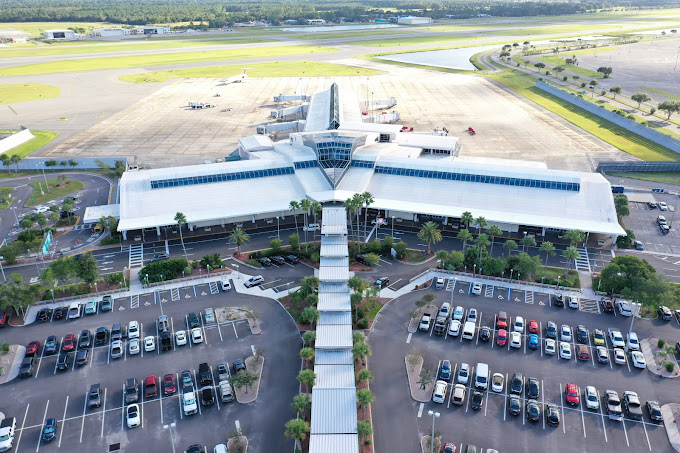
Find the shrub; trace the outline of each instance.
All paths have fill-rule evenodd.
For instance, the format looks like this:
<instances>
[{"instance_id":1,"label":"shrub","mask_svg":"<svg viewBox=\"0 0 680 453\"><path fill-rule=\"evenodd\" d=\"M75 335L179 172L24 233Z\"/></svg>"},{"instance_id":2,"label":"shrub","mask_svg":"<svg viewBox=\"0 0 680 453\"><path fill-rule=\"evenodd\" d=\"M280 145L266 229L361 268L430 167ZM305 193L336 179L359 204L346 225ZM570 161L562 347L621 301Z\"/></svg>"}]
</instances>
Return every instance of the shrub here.
<instances>
[{"instance_id":1,"label":"shrub","mask_svg":"<svg viewBox=\"0 0 680 453\"><path fill-rule=\"evenodd\" d=\"M673 372L675 368L675 364L672 362L666 362L665 361L664 366L667 372Z\"/></svg>"},{"instance_id":2,"label":"shrub","mask_svg":"<svg viewBox=\"0 0 680 453\"><path fill-rule=\"evenodd\" d=\"M208 264L211 269L215 269L219 268L224 264L221 258L219 252L211 255L206 255L201 259L200 263L202 267L207 269Z\"/></svg>"},{"instance_id":3,"label":"shrub","mask_svg":"<svg viewBox=\"0 0 680 453\"><path fill-rule=\"evenodd\" d=\"M288 239L288 242L294 251L295 250L299 249L299 238L298 234L291 234Z\"/></svg>"},{"instance_id":4,"label":"shrub","mask_svg":"<svg viewBox=\"0 0 680 453\"><path fill-rule=\"evenodd\" d=\"M280 250L282 245L282 241L280 239L276 238L270 241L270 246L273 251L278 251Z\"/></svg>"},{"instance_id":5,"label":"shrub","mask_svg":"<svg viewBox=\"0 0 680 453\"><path fill-rule=\"evenodd\" d=\"M659 348L663 348L665 345L665 340L661 338L659 338L657 342L657 347Z\"/></svg>"},{"instance_id":6,"label":"shrub","mask_svg":"<svg viewBox=\"0 0 680 453\"><path fill-rule=\"evenodd\" d=\"M582 87L580 88L584 88L588 85L584 82L582 82L580 86Z\"/></svg>"},{"instance_id":7,"label":"shrub","mask_svg":"<svg viewBox=\"0 0 680 453\"><path fill-rule=\"evenodd\" d=\"M316 252L315 252L311 254L310 258L313 263L319 263L320 261L320 253Z\"/></svg>"},{"instance_id":8,"label":"shrub","mask_svg":"<svg viewBox=\"0 0 680 453\"><path fill-rule=\"evenodd\" d=\"M119 273L113 273L106 276L106 280L110 285L114 285L124 281L124 276L122 272L117 272Z\"/></svg>"},{"instance_id":9,"label":"shrub","mask_svg":"<svg viewBox=\"0 0 680 453\"><path fill-rule=\"evenodd\" d=\"M139 271L139 275L140 279L145 279L148 274L148 282L158 282L167 280L171 280L177 277L188 264L186 259L171 259L150 263Z\"/></svg>"},{"instance_id":10,"label":"shrub","mask_svg":"<svg viewBox=\"0 0 680 453\"><path fill-rule=\"evenodd\" d=\"M5 355L9 353L10 349L10 344L6 342L2 342L1 344L0 342L0 354Z\"/></svg>"},{"instance_id":11,"label":"shrub","mask_svg":"<svg viewBox=\"0 0 680 453\"><path fill-rule=\"evenodd\" d=\"M565 75L563 78L563 82L564 80L566 82L568 79L567 75L566 77Z\"/></svg>"},{"instance_id":12,"label":"shrub","mask_svg":"<svg viewBox=\"0 0 680 453\"><path fill-rule=\"evenodd\" d=\"M356 310L356 315L358 319L363 319L365 316L365 311L362 309L360 308Z\"/></svg>"},{"instance_id":13,"label":"shrub","mask_svg":"<svg viewBox=\"0 0 680 453\"><path fill-rule=\"evenodd\" d=\"M254 267L261 268L262 266L262 264L260 262L253 259L249 259L245 262L248 264Z\"/></svg>"},{"instance_id":14,"label":"shrub","mask_svg":"<svg viewBox=\"0 0 680 453\"><path fill-rule=\"evenodd\" d=\"M357 323L357 327L361 329L367 329L369 324L368 320L364 318L365 319L360 319Z\"/></svg>"}]
</instances>

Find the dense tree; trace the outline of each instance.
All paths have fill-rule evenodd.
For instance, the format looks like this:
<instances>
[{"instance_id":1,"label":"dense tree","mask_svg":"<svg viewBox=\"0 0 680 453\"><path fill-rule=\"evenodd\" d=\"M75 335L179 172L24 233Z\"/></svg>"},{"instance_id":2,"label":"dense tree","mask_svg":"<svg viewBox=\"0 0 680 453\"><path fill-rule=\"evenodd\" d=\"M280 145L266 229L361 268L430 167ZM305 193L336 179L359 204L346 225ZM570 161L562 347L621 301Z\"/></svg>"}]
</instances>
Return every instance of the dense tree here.
<instances>
[{"instance_id":1,"label":"dense tree","mask_svg":"<svg viewBox=\"0 0 680 453\"><path fill-rule=\"evenodd\" d=\"M284 435L295 440L296 444L300 441L306 439L307 433L309 433L310 429L309 423L301 419L297 418L289 421L285 424L285 428Z\"/></svg>"},{"instance_id":2,"label":"dense tree","mask_svg":"<svg viewBox=\"0 0 680 453\"><path fill-rule=\"evenodd\" d=\"M504 249L508 251L508 256L510 256L511 252L517 249L518 247L517 242L511 239L509 239L504 242L503 247Z\"/></svg>"},{"instance_id":3,"label":"dense tree","mask_svg":"<svg viewBox=\"0 0 680 453\"><path fill-rule=\"evenodd\" d=\"M465 250L466 246L468 240L472 239L472 236L468 229L461 229L457 235L457 237L463 241L463 250Z\"/></svg>"},{"instance_id":4,"label":"dense tree","mask_svg":"<svg viewBox=\"0 0 680 453\"><path fill-rule=\"evenodd\" d=\"M638 110L640 107L642 102L648 102L652 100L653 99L646 94L644 93L636 93L631 96L632 100L638 103Z\"/></svg>"},{"instance_id":5,"label":"dense tree","mask_svg":"<svg viewBox=\"0 0 680 453\"><path fill-rule=\"evenodd\" d=\"M662 111L667 114L667 119L670 120L671 115L680 111L680 102L676 101L665 101L658 104L658 110Z\"/></svg>"},{"instance_id":6,"label":"dense tree","mask_svg":"<svg viewBox=\"0 0 680 453\"><path fill-rule=\"evenodd\" d=\"M604 67L599 67L597 70L597 72L602 73L604 76L604 78L608 78L611 73L613 72L613 69L610 67L606 67L602 66Z\"/></svg>"},{"instance_id":7,"label":"dense tree","mask_svg":"<svg viewBox=\"0 0 680 453\"><path fill-rule=\"evenodd\" d=\"M613 98L615 99L617 94L620 94L622 91L621 87L616 86L618 87L613 87L608 91L613 94Z\"/></svg>"}]
</instances>

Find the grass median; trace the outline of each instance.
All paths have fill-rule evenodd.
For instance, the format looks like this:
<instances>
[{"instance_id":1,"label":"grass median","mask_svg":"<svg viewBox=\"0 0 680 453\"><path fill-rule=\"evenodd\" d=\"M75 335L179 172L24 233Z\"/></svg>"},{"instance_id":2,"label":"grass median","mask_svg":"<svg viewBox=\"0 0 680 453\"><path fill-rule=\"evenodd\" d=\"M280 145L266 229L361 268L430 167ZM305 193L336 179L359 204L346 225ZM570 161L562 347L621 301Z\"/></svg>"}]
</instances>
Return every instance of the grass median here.
<instances>
[{"instance_id":1,"label":"grass median","mask_svg":"<svg viewBox=\"0 0 680 453\"><path fill-rule=\"evenodd\" d=\"M165 65L173 65L228 60L239 60L277 57L290 55L332 52L338 49L327 47L298 45L276 47L259 47L243 49L209 50L151 55L142 55L80 59L74 59L5 68L0 70L0 76L11 76L58 73L142 67Z\"/></svg>"},{"instance_id":2,"label":"grass median","mask_svg":"<svg viewBox=\"0 0 680 453\"><path fill-rule=\"evenodd\" d=\"M61 89L57 87L35 83L27 83L25 84L10 84L0 85L0 104L10 104L50 98L59 97L61 92Z\"/></svg>"},{"instance_id":3,"label":"grass median","mask_svg":"<svg viewBox=\"0 0 680 453\"><path fill-rule=\"evenodd\" d=\"M55 139L58 135L57 133L49 131L39 131L31 130L31 132L34 136L34 138L5 152L8 156L17 155L22 158L23 158L38 150Z\"/></svg>"},{"instance_id":4,"label":"grass median","mask_svg":"<svg viewBox=\"0 0 680 453\"><path fill-rule=\"evenodd\" d=\"M414 45L429 44L445 43L461 41L471 41L480 40L482 37L473 37L461 35L430 35L407 37L381 39L361 40L349 42L345 44L353 45L383 47L414 46Z\"/></svg>"},{"instance_id":5,"label":"grass median","mask_svg":"<svg viewBox=\"0 0 680 453\"><path fill-rule=\"evenodd\" d=\"M360 75L367 76L381 74L378 71L335 64L303 61L284 61L271 63L259 63L249 65L247 74L249 78L258 77L303 77L354 76ZM121 81L133 83L151 83L162 82L176 78L224 78L239 75L242 71L244 65L226 65L165 71L149 72L120 76Z\"/></svg>"},{"instance_id":6,"label":"grass median","mask_svg":"<svg viewBox=\"0 0 680 453\"><path fill-rule=\"evenodd\" d=\"M660 183L664 183L680 185L680 174L677 172L639 172L637 173L633 172L627 173L607 173L607 176L636 179Z\"/></svg>"},{"instance_id":7,"label":"grass median","mask_svg":"<svg viewBox=\"0 0 680 453\"><path fill-rule=\"evenodd\" d=\"M83 182L72 180L63 180L65 181L51 180L47 181L49 191L45 190L45 180L39 180L29 184L35 189L25 204L25 207L29 207L34 205L38 205L62 196L70 194L82 189L84 186Z\"/></svg>"}]
</instances>

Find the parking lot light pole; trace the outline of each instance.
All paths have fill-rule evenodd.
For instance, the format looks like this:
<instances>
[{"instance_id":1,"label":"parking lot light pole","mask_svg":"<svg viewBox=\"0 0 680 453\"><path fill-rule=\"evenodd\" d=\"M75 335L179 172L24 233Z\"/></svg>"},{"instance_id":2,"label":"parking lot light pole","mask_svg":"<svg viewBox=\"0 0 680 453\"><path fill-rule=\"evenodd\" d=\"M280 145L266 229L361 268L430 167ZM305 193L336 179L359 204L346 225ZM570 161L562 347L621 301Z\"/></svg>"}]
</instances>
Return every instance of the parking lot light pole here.
<instances>
[{"instance_id":1,"label":"parking lot light pole","mask_svg":"<svg viewBox=\"0 0 680 453\"><path fill-rule=\"evenodd\" d=\"M511 281L513 276L514 270L514 268L512 268L510 272L509 278Z\"/></svg>"},{"instance_id":2,"label":"parking lot light pole","mask_svg":"<svg viewBox=\"0 0 680 453\"><path fill-rule=\"evenodd\" d=\"M6 283L6 278L3 267L2 266L2 262L4 258L3 256L0 256L0 270L2 273L4 283L5 281Z\"/></svg>"},{"instance_id":3,"label":"parking lot light pole","mask_svg":"<svg viewBox=\"0 0 680 453\"><path fill-rule=\"evenodd\" d=\"M175 453L174 437L173 434L172 427L173 429L176 425L176 423L174 422L168 425L163 425L163 429L169 429L172 448L173 453Z\"/></svg>"},{"instance_id":4,"label":"parking lot light pole","mask_svg":"<svg viewBox=\"0 0 680 453\"><path fill-rule=\"evenodd\" d=\"M435 419L440 417L440 413L429 410L428 415L432 416L432 431L430 443L430 453L433 453L434 443L435 423Z\"/></svg>"},{"instance_id":5,"label":"parking lot light pole","mask_svg":"<svg viewBox=\"0 0 680 453\"><path fill-rule=\"evenodd\" d=\"M473 278L474 278L476 271L476 264L474 264L473 267Z\"/></svg>"},{"instance_id":6,"label":"parking lot light pole","mask_svg":"<svg viewBox=\"0 0 680 453\"><path fill-rule=\"evenodd\" d=\"M237 264L234 264L235 269L236 267L237 273L237 279L240 280L240 276L239 267L241 267Z\"/></svg>"}]
</instances>

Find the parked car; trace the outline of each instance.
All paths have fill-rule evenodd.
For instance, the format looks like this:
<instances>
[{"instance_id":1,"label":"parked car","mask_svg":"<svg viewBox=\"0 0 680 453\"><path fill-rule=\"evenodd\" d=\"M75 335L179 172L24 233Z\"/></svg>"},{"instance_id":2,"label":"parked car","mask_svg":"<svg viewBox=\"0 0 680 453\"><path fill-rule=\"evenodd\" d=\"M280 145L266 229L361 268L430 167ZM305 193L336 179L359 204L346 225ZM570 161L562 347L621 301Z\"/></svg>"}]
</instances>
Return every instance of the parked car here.
<instances>
[{"instance_id":1,"label":"parked car","mask_svg":"<svg viewBox=\"0 0 680 453\"><path fill-rule=\"evenodd\" d=\"M429 331L431 322L431 318L429 314L424 314L421 318L419 325L419 330L422 331Z\"/></svg>"},{"instance_id":2,"label":"parked car","mask_svg":"<svg viewBox=\"0 0 680 453\"><path fill-rule=\"evenodd\" d=\"M124 398L125 404L130 404L138 402L139 398L139 386L137 382L136 378L127 378L124 388L124 393L125 397Z\"/></svg>"},{"instance_id":3,"label":"parked car","mask_svg":"<svg viewBox=\"0 0 680 453\"><path fill-rule=\"evenodd\" d=\"M623 407L628 415L631 419L640 420L642 419L642 409L640 400L636 392L632 391L624 391L623 396Z\"/></svg>"},{"instance_id":4,"label":"parked car","mask_svg":"<svg viewBox=\"0 0 680 453\"><path fill-rule=\"evenodd\" d=\"M540 385L538 379L530 377L526 386L526 394L527 398L537 400L540 396Z\"/></svg>"},{"instance_id":5,"label":"parked car","mask_svg":"<svg viewBox=\"0 0 680 453\"><path fill-rule=\"evenodd\" d=\"M563 295L558 293L559 294L553 294L552 297L552 304L555 306L560 307L564 306L564 297Z\"/></svg>"},{"instance_id":6,"label":"parked car","mask_svg":"<svg viewBox=\"0 0 680 453\"><path fill-rule=\"evenodd\" d=\"M507 331L504 329L499 329L497 333L496 342L497 346L503 347L506 345L507 341Z\"/></svg>"},{"instance_id":7,"label":"parked car","mask_svg":"<svg viewBox=\"0 0 680 453\"><path fill-rule=\"evenodd\" d=\"M244 287L248 288L262 284L264 282L264 278L260 275L255 276L249 278L249 279L244 282Z\"/></svg>"},{"instance_id":8,"label":"parked car","mask_svg":"<svg viewBox=\"0 0 680 453\"><path fill-rule=\"evenodd\" d=\"M299 263L299 258L295 255L285 255L284 257L285 261L291 264L295 264Z\"/></svg>"},{"instance_id":9,"label":"parked car","mask_svg":"<svg viewBox=\"0 0 680 453\"><path fill-rule=\"evenodd\" d=\"M464 385L468 383L470 375L470 368L469 364L465 363L461 363L461 365L458 371L457 376L457 382Z\"/></svg>"},{"instance_id":10,"label":"parked car","mask_svg":"<svg viewBox=\"0 0 680 453\"><path fill-rule=\"evenodd\" d=\"M112 310L113 301L111 295L107 295L102 298L100 310L103 312L110 311Z\"/></svg>"},{"instance_id":11,"label":"parked car","mask_svg":"<svg viewBox=\"0 0 680 453\"><path fill-rule=\"evenodd\" d=\"M43 351L44 356L56 354L59 349L59 339L55 335L51 335L47 337Z\"/></svg>"},{"instance_id":12,"label":"parked car","mask_svg":"<svg viewBox=\"0 0 680 453\"><path fill-rule=\"evenodd\" d=\"M385 277L376 280L375 285L377 287L381 289L382 289L388 286L390 281L389 278Z\"/></svg>"},{"instance_id":13,"label":"parked car","mask_svg":"<svg viewBox=\"0 0 680 453\"><path fill-rule=\"evenodd\" d=\"M466 387L462 384L456 384L453 387L451 397L451 403L458 405L463 405L464 403L466 392Z\"/></svg>"},{"instance_id":14,"label":"parked car","mask_svg":"<svg viewBox=\"0 0 680 453\"><path fill-rule=\"evenodd\" d=\"M106 327L100 327L96 329L95 335L94 346L101 346L106 345L109 341L109 329Z\"/></svg>"},{"instance_id":15,"label":"parked car","mask_svg":"<svg viewBox=\"0 0 680 453\"><path fill-rule=\"evenodd\" d=\"M645 369L646 367L646 361L643 354L641 352L637 351L633 351L632 353L631 351L631 356L632 362L634 367L641 369Z\"/></svg>"},{"instance_id":16,"label":"parked car","mask_svg":"<svg viewBox=\"0 0 680 453\"><path fill-rule=\"evenodd\" d=\"M89 349L80 349L76 352L75 359L75 365L78 367L84 366L88 364L89 358Z\"/></svg>"},{"instance_id":17,"label":"parked car","mask_svg":"<svg viewBox=\"0 0 680 453\"><path fill-rule=\"evenodd\" d=\"M70 359L68 354L66 353L60 353L57 362L57 370L60 371L67 371L70 365Z\"/></svg>"},{"instance_id":18,"label":"parked car","mask_svg":"<svg viewBox=\"0 0 680 453\"><path fill-rule=\"evenodd\" d=\"M140 425L141 423L139 405L137 404L130 404L126 409L126 422L128 429L132 429Z\"/></svg>"},{"instance_id":19,"label":"parked car","mask_svg":"<svg viewBox=\"0 0 680 453\"><path fill-rule=\"evenodd\" d=\"M539 323L535 320L530 320L528 323L527 328L529 333L536 334L540 333L539 332Z\"/></svg>"},{"instance_id":20,"label":"parked car","mask_svg":"<svg viewBox=\"0 0 680 453\"><path fill-rule=\"evenodd\" d=\"M92 315L97 313L98 306L98 302L95 300L90 300L85 304L85 308L84 310L86 315Z\"/></svg>"},{"instance_id":21,"label":"parked car","mask_svg":"<svg viewBox=\"0 0 680 453\"><path fill-rule=\"evenodd\" d=\"M614 348L613 352L614 356L614 362L618 365L622 365L626 364L626 358L625 351L621 348Z\"/></svg>"},{"instance_id":22,"label":"parked car","mask_svg":"<svg viewBox=\"0 0 680 453\"><path fill-rule=\"evenodd\" d=\"M561 327L560 334L560 341L565 342L571 342L572 340L572 331L571 327L565 324L564 323Z\"/></svg>"},{"instance_id":23,"label":"parked car","mask_svg":"<svg viewBox=\"0 0 680 453\"><path fill-rule=\"evenodd\" d=\"M580 401L580 393L579 389L577 385L573 383L568 383L565 388L565 392L566 402L571 405L578 405Z\"/></svg>"},{"instance_id":24,"label":"parked car","mask_svg":"<svg viewBox=\"0 0 680 453\"><path fill-rule=\"evenodd\" d=\"M630 351L638 351L640 348L639 340L637 335L635 332L629 331L627 334L626 348Z\"/></svg>"},{"instance_id":25,"label":"parked car","mask_svg":"<svg viewBox=\"0 0 680 453\"><path fill-rule=\"evenodd\" d=\"M112 326L110 334L111 341L120 340L124 339L123 338L123 333L122 328L120 323L114 323Z\"/></svg>"},{"instance_id":26,"label":"parked car","mask_svg":"<svg viewBox=\"0 0 680 453\"><path fill-rule=\"evenodd\" d=\"M579 298L575 296L569 296L568 299L568 307L574 309L578 309L579 307Z\"/></svg>"},{"instance_id":27,"label":"parked car","mask_svg":"<svg viewBox=\"0 0 680 453\"><path fill-rule=\"evenodd\" d=\"M32 357L36 355L39 355L40 347L40 341L33 341L28 344L26 348L25 357Z\"/></svg>"},{"instance_id":28,"label":"parked car","mask_svg":"<svg viewBox=\"0 0 680 453\"><path fill-rule=\"evenodd\" d=\"M514 331L510 333L510 344L509 342L510 347L515 348L521 348L522 344L522 337L521 333Z\"/></svg>"},{"instance_id":29,"label":"parked car","mask_svg":"<svg viewBox=\"0 0 680 453\"><path fill-rule=\"evenodd\" d=\"M230 281L224 280L220 282L222 291L230 291L232 288Z\"/></svg>"},{"instance_id":30,"label":"parked car","mask_svg":"<svg viewBox=\"0 0 680 453\"><path fill-rule=\"evenodd\" d=\"M487 326L484 326L480 328L478 335L480 340L484 342L486 342L490 340L492 334L491 329L491 328Z\"/></svg>"},{"instance_id":31,"label":"parked car","mask_svg":"<svg viewBox=\"0 0 680 453\"><path fill-rule=\"evenodd\" d=\"M508 325L508 316L506 312L502 311L497 315L496 322L496 327L499 329L506 329Z\"/></svg>"},{"instance_id":32,"label":"parked car","mask_svg":"<svg viewBox=\"0 0 680 453\"><path fill-rule=\"evenodd\" d=\"M443 404L445 401L448 388L448 384L445 381L439 380L435 383L432 396L432 401L436 403Z\"/></svg>"},{"instance_id":33,"label":"parked car","mask_svg":"<svg viewBox=\"0 0 680 453\"><path fill-rule=\"evenodd\" d=\"M256 260L259 262L264 266L271 266L272 263L270 259L266 257L261 257Z\"/></svg>"},{"instance_id":34,"label":"parked car","mask_svg":"<svg viewBox=\"0 0 680 453\"><path fill-rule=\"evenodd\" d=\"M554 404L548 404L545 409L546 415L546 420L550 426L558 426L560 423L560 414L558 406Z\"/></svg>"},{"instance_id":35,"label":"parked car","mask_svg":"<svg viewBox=\"0 0 680 453\"><path fill-rule=\"evenodd\" d=\"M141 343L139 339L138 338L134 338L134 339L129 340L128 346L129 354L134 355L139 354L141 350Z\"/></svg>"},{"instance_id":36,"label":"parked car","mask_svg":"<svg viewBox=\"0 0 680 453\"><path fill-rule=\"evenodd\" d=\"M533 422L538 422L540 419L540 415L541 411L537 401L532 399L529 399L526 404L526 409L527 419Z\"/></svg>"},{"instance_id":37,"label":"parked car","mask_svg":"<svg viewBox=\"0 0 680 453\"><path fill-rule=\"evenodd\" d=\"M521 404L520 399L518 396L514 395L510 395L509 398L508 407L509 413L516 416L517 415L521 414Z\"/></svg>"},{"instance_id":38,"label":"parked car","mask_svg":"<svg viewBox=\"0 0 680 453\"><path fill-rule=\"evenodd\" d=\"M113 359L121 358L123 355L123 344L121 340L115 340L111 342L110 352L112 360Z\"/></svg>"},{"instance_id":39,"label":"parked car","mask_svg":"<svg viewBox=\"0 0 680 453\"><path fill-rule=\"evenodd\" d=\"M191 330L191 335L192 343L194 344L198 344L203 342L203 338L202 329L198 328L195 328Z\"/></svg>"},{"instance_id":40,"label":"parked car","mask_svg":"<svg viewBox=\"0 0 680 453\"><path fill-rule=\"evenodd\" d=\"M491 380L492 386L491 385L492 391L499 393L502 393L504 388L504 375L500 373L494 373Z\"/></svg>"},{"instance_id":41,"label":"parked car","mask_svg":"<svg viewBox=\"0 0 680 453\"><path fill-rule=\"evenodd\" d=\"M479 282L474 282L472 285L471 292L472 294L477 295L481 295L482 293L482 284Z\"/></svg>"},{"instance_id":42,"label":"parked car","mask_svg":"<svg viewBox=\"0 0 680 453\"><path fill-rule=\"evenodd\" d=\"M156 347L155 342L155 337L153 336L148 336L144 338L144 351L147 352L151 352L155 351Z\"/></svg>"},{"instance_id":43,"label":"parked car","mask_svg":"<svg viewBox=\"0 0 680 453\"><path fill-rule=\"evenodd\" d=\"M593 344L596 346L605 346L606 344L604 333L602 330L598 329L594 329L592 336L593 338Z\"/></svg>"},{"instance_id":44,"label":"parked car","mask_svg":"<svg viewBox=\"0 0 680 453\"><path fill-rule=\"evenodd\" d=\"M666 203L664 202L658 202L658 206L661 212L662 211L668 211L668 207Z\"/></svg>"},{"instance_id":45,"label":"parked car","mask_svg":"<svg viewBox=\"0 0 680 453\"><path fill-rule=\"evenodd\" d=\"M587 408L593 410L599 410L599 400L598 396L597 391L594 386L587 386L584 390L584 398Z\"/></svg>"},{"instance_id":46,"label":"parked car","mask_svg":"<svg viewBox=\"0 0 680 453\"><path fill-rule=\"evenodd\" d=\"M164 376L163 381L163 393L165 397L174 395L177 391L177 384L175 374L169 373Z\"/></svg>"},{"instance_id":47,"label":"parked car","mask_svg":"<svg viewBox=\"0 0 680 453\"><path fill-rule=\"evenodd\" d=\"M545 333L546 337L554 339L558 338L557 337L557 324L552 321L548 321L546 325L546 331Z\"/></svg>"},{"instance_id":48,"label":"parked car","mask_svg":"<svg viewBox=\"0 0 680 453\"><path fill-rule=\"evenodd\" d=\"M477 319L477 310L473 308L472 308L468 310L468 314L466 320L466 322L471 322L476 323Z\"/></svg>"},{"instance_id":49,"label":"parked car","mask_svg":"<svg viewBox=\"0 0 680 453\"><path fill-rule=\"evenodd\" d=\"M157 254L156 254L150 259L150 263L169 259L169 254L167 253L159 253Z\"/></svg>"},{"instance_id":50,"label":"parked car","mask_svg":"<svg viewBox=\"0 0 680 453\"><path fill-rule=\"evenodd\" d=\"M216 373L218 382L222 382L227 381L229 380L230 374L228 368L228 366L224 363L219 363L216 368ZM449 361L449 365L450 367L450 363Z\"/></svg>"},{"instance_id":51,"label":"parked car","mask_svg":"<svg viewBox=\"0 0 680 453\"><path fill-rule=\"evenodd\" d=\"M75 334L70 333L66 335L65 336L61 348L62 352L70 352L74 350L77 343L77 339L75 335Z\"/></svg>"},{"instance_id":52,"label":"parked car","mask_svg":"<svg viewBox=\"0 0 680 453\"><path fill-rule=\"evenodd\" d=\"M584 360L582 361L590 360L590 351L587 345L578 345L576 348L577 356L579 360Z\"/></svg>"},{"instance_id":53,"label":"parked car","mask_svg":"<svg viewBox=\"0 0 680 453\"><path fill-rule=\"evenodd\" d=\"M572 356L571 347L569 343L565 342L560 342L559 346L560 350L559 354L561 359L571 360Z\"/></svg>"},{"instance_id":54,"label":"parked car","mask_svg":"<svg viewBox=\"0 0 680 453\"><path fill-rule=\"evenodd\" d=\"M653 422L658 423L662 422L663 418L660 406L658 402L653 400L649 400L646 402L646 406L648 413L649 417Z\"/></svg>"},{"instance_id":55,"label":"parked car","mask_svg":"<svg viewBox=\"0 0 680 453\"><path fill-rule=\"evenodd\" d=\"M596 353L598 360L599 363L609 363L609 355L608 350L606 347L602 346L598 346L597 348L596 346Z\"/></svg>"},{"instance_id":56,"label":"parked car","mask_svg":"<svg viewBox=\"0 0 680 453\"><path fill-rule=\"evenodd\" d=\"M613 390L607 389L604 394L604 400L607 406L607 412L610 419L614 420L619 421L623 420L621 402L617 392Z\"/></svg>"},{"instance_id":57,"label":"parked car","mask_svg":"<svg viewBox=\"0 0 680 453\"><path fill-rule=\"evenodd\" d=\"M448 360L443 360L441 364L440 370L439 373L439 379L447 381L450 380L452 371L451 364L452 363Z\"/></svg>"},{"instance_id":58,"label":"parked car","mask_svg":"<svg viewBox=\"0 0 680 453\"><path fill-rule=\"evenodd\" d=\"M556 343L554 339L549 338L545 340L545 343L544 352L549 355L554 355L556 351Z\"/></svg>"},{"instance_id":59,"label":"parked car","mask_svg":"<svg viewBox=\"0 0 680 453\"><path fill-rule=\"evenodd\" d=\"M443 289L445 284L445 279L442 277L438 277L435 281L435 288L438 289ZM359 255L357 255L357 261L359 261ZM364 264L368 264L365 260L364 258Z\"/></svg>"},{"instance_id":60,"label":"parked car","mask_svg":"<svg viewBox=\"0 0 680 453\"><path fill-rule=\"evenodd\" d=\"M54 418L50 418L46 420L42 430L41 440L45 443L49 443L55 439L57 435L58 427L57 420Z\"/></svg>"},{"instance_id":61,"label":"parked car","mask_svg":"<svg viewBox=\"0 0 680 453\"><path fill-rule=\"evenodd\" d=\"M611 343L614 348L624 348L625 344L624 339L621 333L618 329L610 328L609 327L608 331Z\"/></svg>"},{"instance_id":62,"label":"parked car","mask_svg":"<svg viewBox=\"0 0 680 453\"><path fill-rule=\"evenodd\" d=\"M521 316L517 316L516 318L515 316L515 321L513 327L513 331L522 334L524 333L524 320Z\"/></svg>"},{"instance_id":63,"label":"parked car","mask_svg":"<svg viewBox=\"0 0 680 453\"><path fill-rule=\"evenodd\" d=\"M53 321L56 320L60 320L64 319L67 315L68 311L68 307L62 306L54 309L53 316Z\"/></svg>"},{"instance_id":64,"label":"parked car","mask_svg":"<svg viewBox=\"0 0 680 453\"><path fill-rule=\"evenodd\" d=\"M87 404L88 408L92 409L93 408L97 408L101 406L101 384L92 384L90 387L87 398Z\"/></svg>"},{"instance_id":65,"label":"parked car","mask_svg":"<svg viewBox=\"0 0 680 453\"><path fill-rule=\"evenodd\" d=\"M510 383L510 392L516 394L520 395L523 393L524 383L524 379L521 373L517 372L513 374Z\"/></svg>"},{"instance_id":66,"label":"parked car","mask_svg":"<svg viewBox=\"0 0 680 453\"><path fill-rule=\"evenodd\" d=\"M537 349L539 346L539 338L537 334L529 334L528 338L528 342L527 344L530 349Z\"/></svg>"},{"instance_id":67,"label":"parked car","mask_svg":"<svg viewBox=\"0 0 680 453\"><path fill-rule=\"evenodd\" d=\"M483 393L479 391L475 390L472 395L471 406L473 410L480 410L483 408L484 398L484 393Z\"/></svg>"},{"instance_id":68,"label":"parked car","mask_svg":"<svg viewBox=\"0 0 680 453\"><path fill-rule=\"evenodd\" d=\"M286 261L285 260L282 256L271 256L269 257L272 262L277 265L284 265Z\"/></svg>"},{"instance_id":69,"label":"parked car","mask_svg":"<svg viewBox=\"0 0 680 453\"><path fill-rule=\"evenodd\" d=\"M576 338L579 343L584 343L582 344L588 343L588 339L589 335L588 331L586 327L582 325L578 325L576 331Z\"/></svg>"},{"instance_id":70,"label":"parked car","mask_svg":"<svg viewBox=\"0 0 680 453\"><path fill-rule=\"evenodd\" d=\"M618 301L616 305L620 315L628 317L632 316L632 313L631 308L628 302L624 301Z\"/></svg>"},{"instance_id":71,"label":"parked car","mask_svg":"<svg viewBox=\"0 0 680 453\"><path fill-rule=\"evenodd\" d=\"M657 310L657 315L658 313L659 318L665 321L670 321L672 318L672 313L670 309L668 307L664 306L659 306Z\"/></svg>"},{"instance_id":72,"label":"parked car","mask_svg":"<svg viewBox=\"0 0 680 453\"><path fill-rule=\"evenodd\" d=\"M86 348L90 348L92 345L92 335L90 330L82 330L79 336L78 343L78 347L79 349Z\"/></svg>"},{"instance_id":73,"label":"parked car","mask_svg":"<svg viewBox=\"0 0 680 453\"><path fill-rule=\"evenodd\" d=\"M246 370L246 366L243 360L239 359L237 359L233 361L233 369L235 374L236 374L241 371Z\"/></svg>"},{"instance_id":74,"label":"parked car","mask_svg":"<svg viewBox=\"0 0 680 453\"><path fill-rule=\"evenodd\" d=\"M145 388L145 398L151 398L158 396L158 377L155 375L150 375L145 378L144 390Z\"/></svg>"},{"instance_id":75,"label":"parked car","mask_svg":"<svg viewBox=\"0 0 680 453\"><path fill-rule=\"evenodd\" d=\"M33 376L33 371L36 364L36 359L33 357L25 357L22 361L19 369L19 373L18 378L27 378Z\"/></svg>"},{"instance_id":76,"label":"parked car","mask_svg":"<svg viewBox=\"0 0 680 453\"><path fill-rule=\"evenodd\" d=\"M605 298L603 298L600 302L602 309L605 313L614 313L614 306L613 302L609 299Z\"/></svg>"},{"instance_id":77,"label":"parked car","mask_svg":"<svg viewBox=\"0 0 680 453\"><path fill-rule=\"evenodd\" d=\"M644 248L644 244L640 241L639 240L635 240L634 243L634 248L637 250L642 251L646 248Z\"/></svg>"},{"instance_id":78,"label":"parked car","mask_svg":"<svg viewBox=\"0 0 680 453\"><path fill-rule=\"evenodd\" d=\"M140 336L140 328L139 323L135 320L133 320L129 322L128 327L128 338L130 339L139 338Z\"/></svg>"},{"instance_id":79,"label":"parked car","mask_svg":"<svg viewBox=\"0 0 680 453\"><path fill-rule=\"evenodd\" d=\"M186 331L182 330L180 330L175 332L175 342L177 346L180 346L188 344L187 343Z\"/></svg>"}]
</instances>

